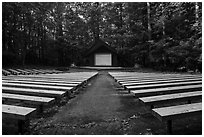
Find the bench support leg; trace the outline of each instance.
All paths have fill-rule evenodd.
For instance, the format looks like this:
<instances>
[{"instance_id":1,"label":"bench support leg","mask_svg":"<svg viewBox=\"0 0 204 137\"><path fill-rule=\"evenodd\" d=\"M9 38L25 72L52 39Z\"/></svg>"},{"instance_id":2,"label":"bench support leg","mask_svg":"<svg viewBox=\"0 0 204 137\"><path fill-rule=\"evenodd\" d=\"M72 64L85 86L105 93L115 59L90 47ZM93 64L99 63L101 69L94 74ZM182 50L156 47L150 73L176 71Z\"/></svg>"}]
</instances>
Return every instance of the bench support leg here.
<instances>
[{"instance_id":1,"label":"bench support leg","mask_svg":"<svg viewBox=\"0 0 204 137\"><path fill-rule=\"evenodd\" d=\"M20 134L24 134L25 132L29 132L29 120L18 120L18 133Z\"/></svg>"},{"instance_id":2,"label":"bench support leg","mask_svg":"<svg viewBox=\"0 0 204 137\"><path fill-rule=\"evenodd\" d=\"M39 112L42 113L43 113L43 107L42 103L39 107Z\"/></svg>"},{"instance_id":3,"label":"bench support leg","mask_svg":"<svg viewBox=\"0 0 204 137\"><path fill-rule=\"evenodd\" d=\"M168 134L172 134L172 120L168 120L167 123L167 132Z\"/></svg>"}]
</instances>

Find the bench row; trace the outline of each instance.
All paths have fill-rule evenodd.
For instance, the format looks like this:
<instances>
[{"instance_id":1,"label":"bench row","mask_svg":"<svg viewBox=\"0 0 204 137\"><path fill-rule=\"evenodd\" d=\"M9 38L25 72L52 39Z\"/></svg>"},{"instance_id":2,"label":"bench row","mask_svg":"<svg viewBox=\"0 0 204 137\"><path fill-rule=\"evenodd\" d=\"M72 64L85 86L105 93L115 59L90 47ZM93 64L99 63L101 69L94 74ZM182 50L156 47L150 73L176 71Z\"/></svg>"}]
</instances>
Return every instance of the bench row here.
<instances>
[{"instance_id":1,"label":"bench row","mask_svg":"<svg viewBox=\"0 0 204 137\"><path fill-rule=\"evenodd\" d=\"M120 72L120 73L111 72L110 75L119 83L126 89L136 97L139 97L139 101L146 105L146 106L150 106L152 114L160 120L167 123L167 131L170 135L172 132L172 120L188 116L191 116L195 114L201 114L202 110L202 102L201 104L202 96L202 77L198 75L191 75L169 74L145 73L134 73L129 72L124 73ZM188 103L183 105L182 102ZM176 101L176 106L175 104Z\"/></svg>"},{"instance_id":2,"label":"bench row","mask_svg":"<svg viewBox=\"0 0 204 137\"><path fill-rule=\"evenodd\" d=\"M25 79L21 78L22 81L19 81L17 77L21 77L21 76L10 77L10 79L3 79L2 82L2 102L3 100L2 109L3 119L9 119L9 118L18 120L19 125L18 132L20 133L24 133L26 129L26 127L25 123L30 123L28 122L31 117L31 116L35 115L37 111L42 112L45 106L51 107L57 98L58 101L62 96L66 96L70 91L74 91L77 87L88 81L92 77L96 76L97 73L93 72L91 73L87 72L86 74L82 72L82 76L75 74L76 75L75 80L79 81L75 83L69 83L68 79L70 78L67 76L71 76L74 74L70 73L64 75L66 76L63 76L59 74L57 75L53 74L53 77L57 77L58 75L58 79L51 79L52 75L47 76L50 78L49 81L45 82L41 81L42 82L32 82L32 78L30 78L29 78L28 82L26 76ZM43 75L39 75L41 80L45 80L47 78ZM57 81L58 81L58 83L53 82L52 80ZM16 106L20 104L19 103L24 106ZM66 82L61 84L60 81ZM33 77L34 80L36 78L34 77ZM64 80L66 77L66 81ZM69 80L72 81L73 79Z\"/></svg>"},{"instance_id":3,"label":"bench row","mask_svg":"<svg viewBox=\"0 0 204 137\"><path fill-rule=\"evenodd\" d=\"M50 74L57 73L61 73L64 71L54 70L50 70L36 69L2 69L2 73L4 76L11 75L23 75L38 74Z\"/></svg>"}]
</instances>

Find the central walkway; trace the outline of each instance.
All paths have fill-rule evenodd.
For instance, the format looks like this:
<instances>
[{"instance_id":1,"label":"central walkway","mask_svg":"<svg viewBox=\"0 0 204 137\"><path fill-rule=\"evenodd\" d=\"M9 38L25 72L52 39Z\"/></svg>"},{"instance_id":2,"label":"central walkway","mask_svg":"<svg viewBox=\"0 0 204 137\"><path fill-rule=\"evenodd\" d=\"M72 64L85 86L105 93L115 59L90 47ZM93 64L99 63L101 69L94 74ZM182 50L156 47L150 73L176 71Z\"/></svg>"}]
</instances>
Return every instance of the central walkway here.
<instances>
[{"instance_id":1,"label":"central walkway","mask_svg":"<svg viewBox=\"0 0 204 137\"><path fill-rule=\"evenodd\" d=\"M118 95L114 88L114 82L112 78L106 74L102 74L98 76L95 81L90 83L88 89L87 87L85 93L82 93L83 91L79 94L84 94L78 99L74 102L72 102L71 106L73 106L65 115L64 113L65 116L70 118L71 117L77 118L79 120L86 120L86 118L94 120L95 119L99 119L104 120L106 119L115 117L120 106L121 106L119 97L116 95Z\"/></svg>"},{"instance_id":2,"label":"central walkway","mask_svg":"<svg viewBox=\"0 0 204 137\"><path fill-rule=\"evenodd\" d=\"M124 117L122 112L120 110L121 106L122 106L118 92L114 87L115 81L106 73L102 73L98 75L95 79L90 82L86 88L82 91L73 99L63 107L61 108L60 112L55 115L52 119L48 121L47 125L53 125L48 128L41 129L42 134L49 134L47 133L54 134L123 134L122 126L121 121Z\"/></svg>"}]
</instances>

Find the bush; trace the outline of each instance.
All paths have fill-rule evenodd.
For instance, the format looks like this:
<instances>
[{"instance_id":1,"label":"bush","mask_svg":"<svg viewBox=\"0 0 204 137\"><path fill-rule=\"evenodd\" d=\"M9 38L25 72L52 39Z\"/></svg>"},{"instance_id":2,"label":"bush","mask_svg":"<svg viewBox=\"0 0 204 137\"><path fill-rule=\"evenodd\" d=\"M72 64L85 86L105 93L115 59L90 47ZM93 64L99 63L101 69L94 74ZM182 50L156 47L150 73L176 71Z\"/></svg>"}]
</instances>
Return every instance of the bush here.
<instances>
[{"instance_id":1,"label":"bush","mask_svg":"<svg viewBox=\"0 0 204 137\"><path fill-rule=\"evenodd\" d=\"M15 54L13 52L7 51L3 51L2 54L2 65L3 67L8 66L15 65L19 64L19 57Z\"/></svg>"}]
</instances>

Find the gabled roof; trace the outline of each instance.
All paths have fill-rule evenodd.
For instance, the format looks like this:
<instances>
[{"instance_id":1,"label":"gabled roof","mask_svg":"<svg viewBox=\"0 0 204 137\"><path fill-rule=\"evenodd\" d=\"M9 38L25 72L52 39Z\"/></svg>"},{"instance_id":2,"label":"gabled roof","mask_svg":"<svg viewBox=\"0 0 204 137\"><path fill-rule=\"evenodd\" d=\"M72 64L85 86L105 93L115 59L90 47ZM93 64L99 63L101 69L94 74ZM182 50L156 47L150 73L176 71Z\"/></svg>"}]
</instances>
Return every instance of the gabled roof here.
<instances>
[{"instance_id":1,"label":"gabled roof","mask_svg":"<svg viewBox=\"0 0 204 137\"><path fill-rule=\"evenodd\" d=\"M110 51L114 53L117 53L116 50L102 40L101 39L97 39L99 40L96 40L92 46L88 49L86 56L90 55L92 53L101 47L105 47Z\"/></svg>"}]
</instances>

